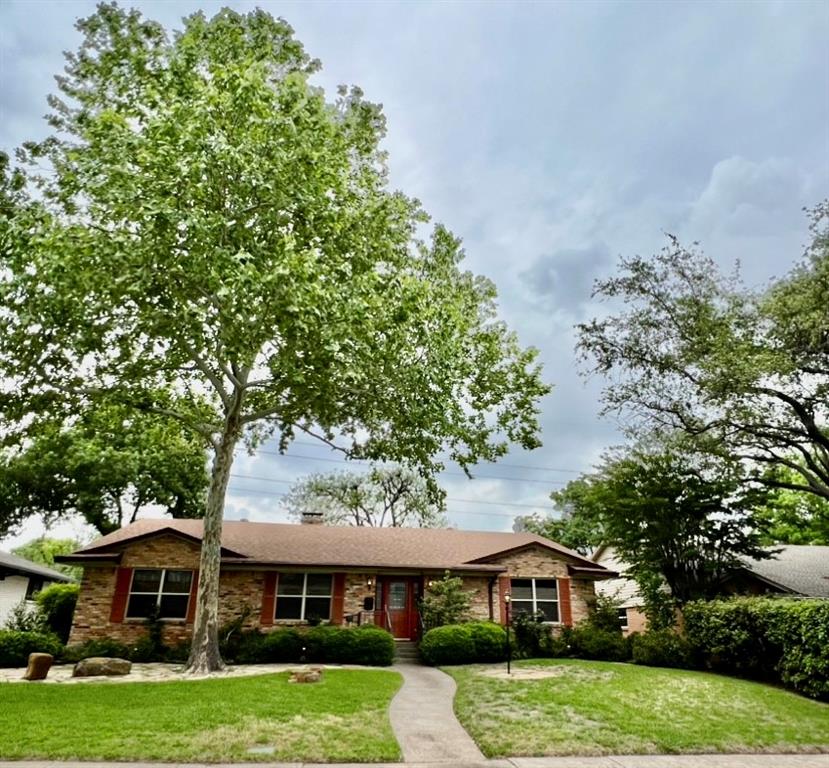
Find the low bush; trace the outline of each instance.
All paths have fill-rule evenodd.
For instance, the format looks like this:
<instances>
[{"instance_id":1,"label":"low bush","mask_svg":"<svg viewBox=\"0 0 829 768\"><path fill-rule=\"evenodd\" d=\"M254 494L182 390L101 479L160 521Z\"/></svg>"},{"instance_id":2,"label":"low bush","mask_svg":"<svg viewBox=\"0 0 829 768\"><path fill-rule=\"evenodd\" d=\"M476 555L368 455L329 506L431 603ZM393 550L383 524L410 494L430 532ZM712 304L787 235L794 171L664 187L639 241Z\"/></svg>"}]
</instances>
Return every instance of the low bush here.
<instances>
[{"instance_id":1,"label":"low bush","mask_svg":"<svg viewBox=\"0 0 829 768\"><path fill-rule=\"evenodd\" d=\"M75 608L80 588L80 584L72 583L55 583L40 591L36 596L38 610L50 631L57 635L63 644L68 640Z\"/></svg>"},{"instance_id":2,"label":"low bush","mask_svg":"<svg viewBox=\"0 0 829 768\"><path fill-rule=\"evenodd\" d=\"M475 646L471 629L467 623L437 627L426 632L421 641L419 648L421 659L427 664L434 666L472 663L476 661Z\"/></svg>"},{"instance_id":3,"label":"low bush","mask_svg":"<svg viewBox=\"0 0 829 768\"><path fill-rule=\"evenodd\" d=\"M547 655L544 650L552 638L552 634L549 625L543 623L545 618L542 612L532 613L520 612L513 617L511 624L515 639L515 654L520 657L533 658Z\"/></svg>"},{"instance_id":4,"label":"low bush","mask_svg":"<svg viewBox=\"0 0 829 768\"><path fill-rule=\"evenodd\" d=\"M50 654L57 658L61 655L62 645L58 637L52 633L19 631L15 630L2 630L0 634L0 667L22 667L27 665L29 654L37 652Z\"/></svg>"},{"instance_id":5,"label":"low bush","mask_svg":"<svg viewBox=\"0 0 829 768\"><path fill-rule=\"evenodd\" d=\"M61 656L61 660L70 663L74 663L82 659L92 657L130 658L130 648L125 644L110 638L100 638L87 641L81 644L74 644L65 647Z\"/></svg>"},{"instance_id":6,"label":"low bush","mask_svg":"<svg viewBox=\"0 0 829 768\"><path fill-rule=\"evenodd\" d=\"M692 651L689 643L686 638L672 630L663 629L644 633L631 635L632 656L634 663L651 666L683 668L692 667Z\"/></svg>"},{"instance_id":7,"label":"low bush","mask_svg":"<svg viewBox=\"0 0 829 768\"><path fill-rule=\"evenodd\" d=\"M503 627L492 622L474 622L468 624L474 647L475 660L482 663L500 661L505 659L506 633Z\"/></svg>"},{"instance_id":8,"label":"low bush","mask_svg":"<svg viewBox=\"0 0 829 768\"><path fill-rule=\"evenodd\" d=\"M389 666L394 659L394 639L389 633L378 627L345 628L321 625L307 629L286 628L267 633L256 631L246 631L238 634L233 657L225 656L226 660L241 663L287 663L304 662L342 664L358 664L374 666Z\"/></svg>"},{"instance_id":9,"label":"low bush","mask_svg":"<svg viewBox=\"0 0 829 768\"><path fill-rule=\"evenodd\" d=\"M448 665L491 662L505 659L506 651L506 632L502 626L489 622L470 622L465 624L448 625L429 630L424 636L419 646L420 656L425 663L432 665Z\"/></svg>"},{"instance_id":10,"label":"low bush","mask_svg":"<svg viewBox=\"0 0 829 768\"><path fill-rule=\"evenodd\" d=\"M728 600L689 603L684 609L684 631L699 664L705 668L735 674L779 680L796 691L815 698L829 700L829 601L815 599L733 598Z\"/></svg>"},{"instance_id":11,"label":"low bush","mask_svg":"<svg viewBox=\"0 0 829 768\"><path fill-rule=\"evenodd\" d=\"M619 631L611 631L588 625L583 625L570 630L567 634L570 646L569 654L576 657L594 660L619 661L628 661L630 657L630 645Z\"/></svg>"}]
</instances>

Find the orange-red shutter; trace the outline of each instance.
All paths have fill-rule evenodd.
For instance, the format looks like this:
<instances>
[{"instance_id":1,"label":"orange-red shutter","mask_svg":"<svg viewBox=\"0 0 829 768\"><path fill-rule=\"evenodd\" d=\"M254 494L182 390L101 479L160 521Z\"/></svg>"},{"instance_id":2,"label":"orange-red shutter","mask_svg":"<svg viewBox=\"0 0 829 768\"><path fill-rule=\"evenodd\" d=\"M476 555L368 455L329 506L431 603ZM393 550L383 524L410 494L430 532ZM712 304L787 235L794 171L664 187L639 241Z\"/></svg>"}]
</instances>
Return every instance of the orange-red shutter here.
<instances>
[{"instance_id":1,"label":"orange-red shutter","mask_svg":"<svg viewBox=\"0 0 829 768\"><path fill-rule=\"evenodd\" d=\"M131 585L133 568L119 567L116 570L115 587L111 609L110 620L111 623L122 623L124 619Z\"/></svg>"},{"instance_id":2,"label":"orange-red shutter","mask_svg":"<svg viewBox=\"0 0 829 768\"><path fill-rule=\"evenodd\" d=\"M331 616L331 622L334 626L343 624L344 614L345 573L335 573L333 579L333 594Z\"/></svg>"},{"instance_id":3,"label":"orange-red shutter","mask_svg":"<svg viewBox=\"0 0 829 768\"><path fill-rule=\"evenodd\" d=\"M275 598L277 579L278 573L271 571L265 573L263 592L261 616L260 619L260 625L272 625L274 621L275 605Z\"/></svg>"},{"instance_id":4,"label":"orange-red shutter","mask_svg":"<svg viewBox=\"0 0 829 768\"><path fill-rule=\"evenodd\" d=\"M199 569L192 570L191 587L188 604L188 608L186 618L186 623L193 623L195 618L198 588Z\"/></svg>"},{"instance_id":5,"label":"orange-red shutter","mask_svg":"<svg viewBox=\"0 0 829 768\"><path fill-rule=\"evenodd\" d=\"M499 593L500 619L500 624L505 625L507 620L505 595L510 591L510 577L505 575L498 577Z\"/></svg>"},{"instance_id":6,"label":"orange-red shutter","mask_svg":"<svg viewBox=\"0 0 829 768\"><path fill-rule=\"evenodd\" d=\"M569 627L573 625L572 619L571 602L571 580L568 578L562 578L558 580L559 605L560 611L560 620L564 625Z\"/></svg>"}]
</instances>

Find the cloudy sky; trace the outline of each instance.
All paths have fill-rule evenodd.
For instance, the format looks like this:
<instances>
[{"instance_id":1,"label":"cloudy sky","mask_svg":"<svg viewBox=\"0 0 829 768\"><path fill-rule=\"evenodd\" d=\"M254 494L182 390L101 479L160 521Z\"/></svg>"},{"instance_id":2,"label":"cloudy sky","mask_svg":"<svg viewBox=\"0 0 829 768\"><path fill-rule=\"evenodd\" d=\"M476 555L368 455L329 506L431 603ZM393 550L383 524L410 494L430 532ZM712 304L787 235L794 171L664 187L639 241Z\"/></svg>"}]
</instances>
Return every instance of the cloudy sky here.
<instances>
[{"instance_id":1,"label":"cloudy sky","mask_svg":"<svg viewBox=\"0 0 829 768\"><path fill-rule=\"evenodd\" d=\"M593 279L612 272L618 256L658 251L667 231L698 242L724 266L740 260L747 282L757 286L789 269L808 239L802 209L829 195L829 3L798 1L674 2L405 2L259 2L260 6L288 20L310 53L324 62L318 83L329 89L340 83L359 84L370 99L384 103L389 129L387 142L394 185L421 199L429 212L464 239L470 269L490 276L498 285L503 316L527 344L538 346L553 393L543 401L543 448L531 453L514 451L499 465L480 467L479 477L469 482L450 467L443 479L451 522L461 528L508 529L515 515L551 509L547 493L591 466L603 449L621 440L612 422L598 419L600 383L580 379L573 350L573 324L603 311L589 299ZM4 0L0 5L0 149L45 135L45 100L62 65L62 51L78 45L73 19L93 12L93 2ZM252 458L241 454L235 467L226 517L283 520L279 497L299 475L343 467L329 452L304 442L293 446L287 458L268 452ZM170 28L199 7L209 14L227 4L243 12L256 4L165 1L132 3ZM4 548L33 536L32 525Z\"/></svg>"}]
</instances>

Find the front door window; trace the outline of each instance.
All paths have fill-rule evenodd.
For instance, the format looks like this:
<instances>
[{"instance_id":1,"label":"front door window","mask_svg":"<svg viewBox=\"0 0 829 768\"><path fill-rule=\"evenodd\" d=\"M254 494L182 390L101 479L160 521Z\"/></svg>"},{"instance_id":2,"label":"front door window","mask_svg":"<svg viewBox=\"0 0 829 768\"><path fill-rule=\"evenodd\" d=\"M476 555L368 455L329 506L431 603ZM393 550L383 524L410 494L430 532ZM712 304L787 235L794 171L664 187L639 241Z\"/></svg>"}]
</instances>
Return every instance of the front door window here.
<instances>
[{"instance_id":1,"label":"front door window","mask_svg":"<svg viewBox=\"0 0 829 768\"><path fill-rule=\"evenodd\" d=\"M405 582L392 582L389 586L389 593L388 610L406 610L406 606L407 586Z\"/></svg>"}]
</instances>

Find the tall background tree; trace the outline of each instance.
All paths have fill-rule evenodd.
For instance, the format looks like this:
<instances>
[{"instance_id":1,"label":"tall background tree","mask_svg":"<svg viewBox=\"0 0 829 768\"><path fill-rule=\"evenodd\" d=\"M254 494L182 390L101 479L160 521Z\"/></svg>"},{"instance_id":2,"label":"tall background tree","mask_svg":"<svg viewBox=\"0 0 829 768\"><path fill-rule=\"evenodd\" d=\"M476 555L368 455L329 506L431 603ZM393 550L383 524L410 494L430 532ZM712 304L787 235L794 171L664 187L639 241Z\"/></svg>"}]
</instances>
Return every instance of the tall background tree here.
<instances>
[{"instance_id":1,"label":"tall background tree","mask_svg":"<svg viewBox=\"0 0 829 768\"><path fill-rule=\"evenodd\" d=\"M0 279L0 374L5 418L18 423L46 403L79 406L104 391L126 407L175 419L204 442L213 457L204 521L195 624L188 669L196 673L221 667L218 645L218 585L222 515L234 451L241 440L251 449L274 434L284 450L299 431L316 437L352 457L406 464L427 476L443 467L438 454L466 466L503 455L512 441L528 449L538 445L537 400L545 393L534 350L523 349L497 316L493 283L461 270L461 243L440 225L426 242L417 237L428 218L417 201L388 188L382 111L356 88L340 88L333 102L309 81L320 65L308 56L288 25L259 9L243 16L226 8L210 19L195 13L174 36L136 12L103 3L94 15L77 23L84 42L69 58L49 118L55 136L26 146L22 158L38 191L4 206ZM205 409L180 406L204 398Z\"/></svg>"},{"instance_id":2,"label":"tall background tree","mask_svg":"<svg viewBox=\"0 0 829 768\"><path fill-rule=\"evenodd\" d=\"M655 428L680 430L691 436L703 436L714 451L743 460L761 483L829 498L829 202L825 201L809 212L812 241L801 264L763 290L749 290L735 277L723 277L714 261L672 239L667 247L653 258L622 258L619 276L597 282L594 294L624 309L579 326L579 348L591 371L608 377L603 397L605 410L623 415L623 424L633 436ZM764 471L769 467L788 467L788 475Z\"/></svg>"},{"instance_id":3,"label":"tall background tree","mask_svg":"<svg viewBox=\"0 0 829 768\"><path fill-rule=\"evenodd\" d=\"M327 524L378 527L442 527L447 524L443 514L442 493L434 491L423 477L410 469L399 467L375 467L365 473L346 471L311 475L294 484L283 504L297 520L308 512L321 512Z\"/></svg>"},{"instance_id":4,"label":"tall background tree","mask_svg":"<svg viewBox=\"0 0 829 768\"><path fill-rule=\"evenodd\" d=\"M79 582L82 575L82 569L78 567L55 563L54 556L70 554L82 546L80 541L73 539L59 539L44 536L31 540L13 549L13 554L64 573Z\"/></svg>"},{"instance_id":5,"label":"tall background tree","mask_svg":"<svg viewBox=\"0 0 829 768\"><path fill-rule=\"evenodd\" d=\"M572 509L572 515L596 532L594 541L612 546L620 558L629 565L627 574L637 581L652 616L661 611L665 586L675 605L718 594L722 579L745 557L766 558L770 553L762 548L765 523L758 510L767 497L767 491L758 485L745 484L741 463L698 452L684 440L660 437L651 441L609 453L597 470L574 481L555 495Z\"/></svg>"},{"instance_id":6,"label":"tall background tree","mask_svg":"<svg viewBox=\"0 0 829 768\"><path fill-rule=\"evenodd\" d=\"M14 445L0 454L0 531L7 533L28 517L38 516L48 527L61 519L77 516L103 535L135 520L139 514L151 507L160 507L176 518L202 517L208 480L206 451L202 442L168 418L118 405L97 404L69 421L47 419L28 425L21 445Z\"/></svg>"}]
</instances>

